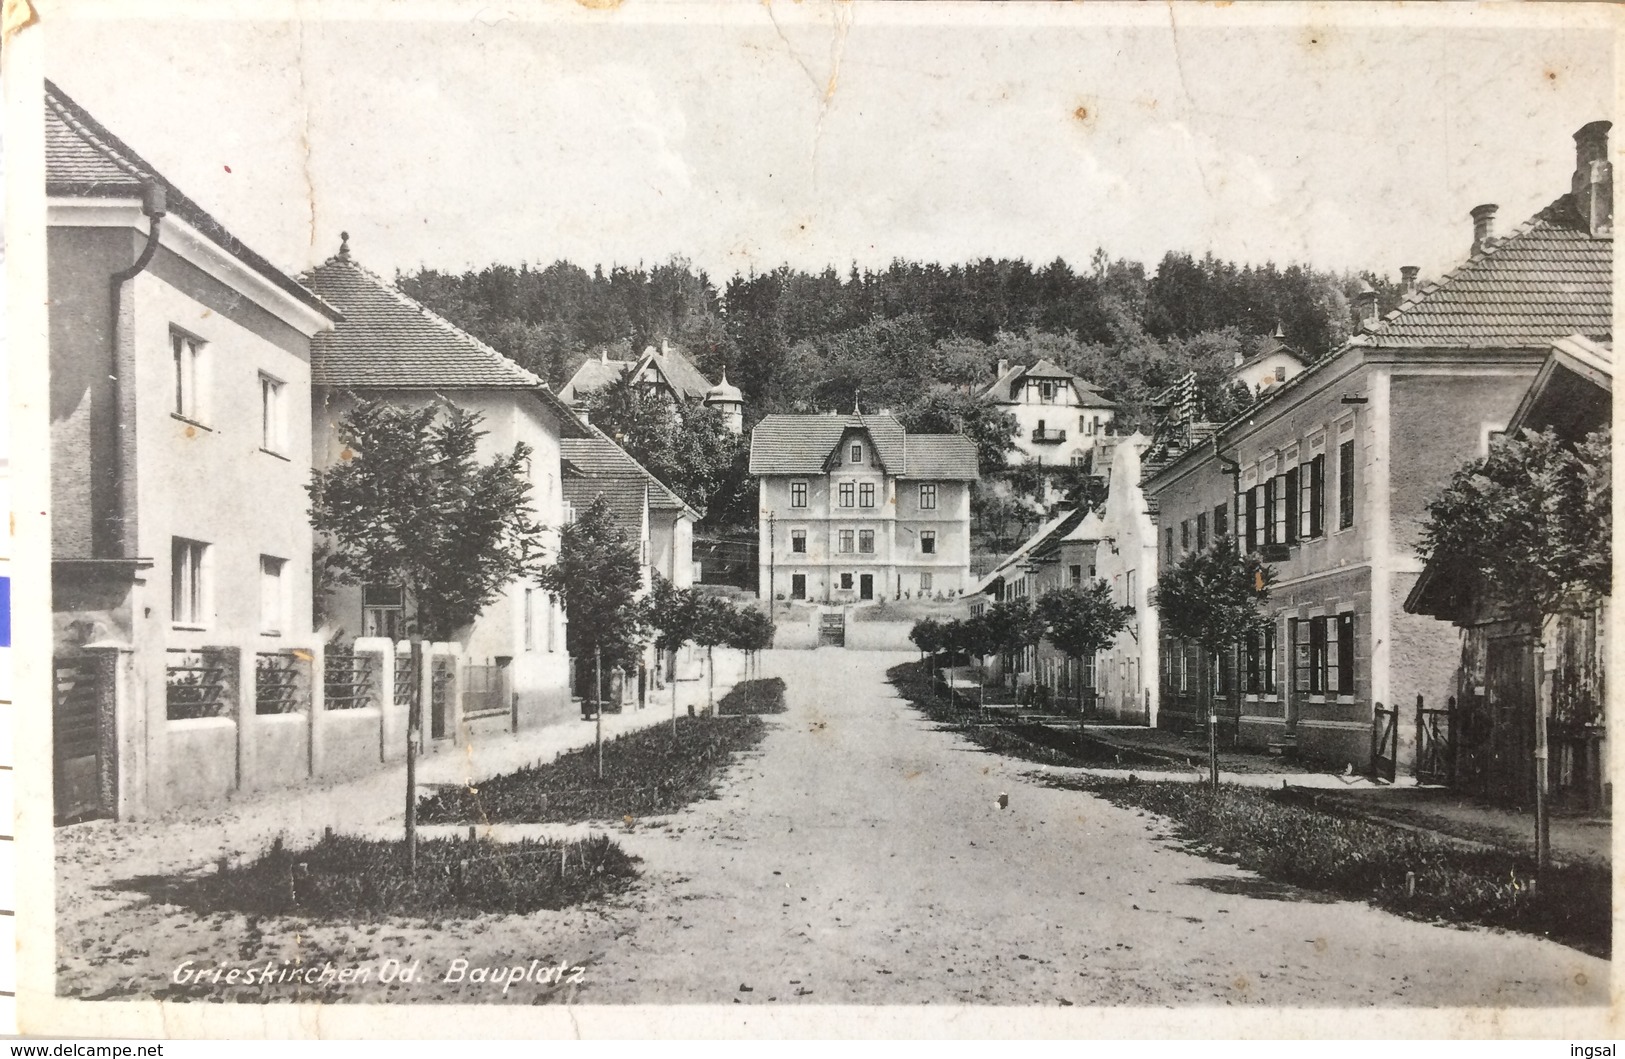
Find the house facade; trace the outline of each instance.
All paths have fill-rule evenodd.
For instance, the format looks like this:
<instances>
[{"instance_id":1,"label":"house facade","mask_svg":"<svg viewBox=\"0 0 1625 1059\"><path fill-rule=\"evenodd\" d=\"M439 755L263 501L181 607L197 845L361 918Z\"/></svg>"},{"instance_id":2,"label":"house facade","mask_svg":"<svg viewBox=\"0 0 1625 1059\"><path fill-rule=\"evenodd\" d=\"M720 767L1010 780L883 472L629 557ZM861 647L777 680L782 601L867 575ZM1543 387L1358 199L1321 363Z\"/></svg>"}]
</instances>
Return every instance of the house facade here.
<instances>
[{"instance_id":1,"label":"house facade","mask_svg":"<svg viewBox=\"0 0 1625 1059\"><path fill-rule=\"evenodd\" d=\"M891 415L774 415L766 416L751 433L750 472L759 479L759 595L768 598L805 599L841 604L881 599L955 596L970 588L970 490L978 477L976 446L962 435L909 435Z\"/></svg>"},{"instance_id":2,"label":"house facade","mask_svg":"<svg viewBox=\"0 0 1625 1059\"><path fill-rule=\"evenodd\" d=\"M995 380L981 391L980 397L1015 417L1018 426L1008 459L1011 464L1031 463L1084 466L1098 439L1110 432L1117 406L1088 381L1044 358L1029 367L1000 360Z\"/></svg>"},{"instance_id":3,"label":"house facade","mask_svg":"<svg viewBox=\"0 0 1625 1059\"><path fill-rule=\"evenodd\" d=\"M680 589L694 584L693 529L704 514L687 504L670 488L595 427L588 427L589 436L566 439L561 448L564 464L564 495L573 510L579 512L601 495L607 499L618 524L639 550L644 588L648 589L657 575Z\"/></svg>"},{"instance_id":4,"label":"house facade","mask_svg":"<svg viewBox=\"0 0 1625 1059\"><path fill-rule=\"evenodd\" d=\"M1460 648L1451 693L1441 712L1446 739L1433 739L1430 727L1419 750L1418 772L1487 800L1516 807L1533 805L1535 784L1534 723L1537 708L1547 713L1549 788L1557 800L1595 810L1610 801L1606 664L1610 600L1583 600L1570 612L1551 616L1539 631L1513 618L1476 571L1455 569L1438 559L1428 565L1406 599L1406 611L1451 623L1458 632ZM1612 422L1612 350L1574 335L1555 344L1507 425L1508 434L1551 430L1562 444L1573 445Z\"/></svg>"},{"instance_id":5,"label":"house facade","mask_svg":"<svg viewBox=\"0 0 1625 1059\"><path fill-rule=\"evenodd\" d=\"M559 531L566 521L560 446L566 439L592 436L588 428L535 376L399 292L353 258L346 239L339 252L306 275L306 283L345 314L341 325L316 340L310 413L315 432L314 467L330 467L345 457L338 424L360 400L382 400L407 408L450 402L481 417L477 459L488 460L523 443L529 447L530 500L545 531L544 547L556 555ZM569 709L568 659L565 644L565 615L559 599L537 586L514 583L456 640L491 686L490 725L531 725L557 719ZM407 634L404 593L399 585L334 586L326 601L327 638L381 637L396 641ZM425 725L432 738L453 741L460 736L440 705Z\"/></svg>"},{"instance_id":6,"label":"house facade","mask_svg":"<svg viewBox=\"0 0 1625 1059\"><path fill-rule=\"evenodd\" d=\"M1243 746L1293 746L1307 756L1364 770L1372 765L1378 706L1397 711L1394 757L1405 768L1413 758L1416 703L1443 704L1454 692L1460 646L1451 628L1407 612L1404 603L1422 570L1416 549L1426 509L1458 466L1485 453L1492 437L1504 430L1554 340L1572 333L1607 342L1611 331L1611 179L1606 160L1607 123L1592 123L1576 134L1578 158L1571 190L1504 238L1495 239L1485 207L1474 210L1473 253L1441 282L1421 286L1382 321L1369 311L1366 326L1344 348L1277 387L1247 413L1148 472L1143 487L1157 514L1161 568L1227 534L1274 566L1276 578L1261 631L1215 668L1223 716ZM1178 726L1203 719L1197 695L1201 652L1164 635L1160 645L1161 723Z\"/></svg>"},{"instance_id":7,"label":"house facade","mask_svg":"<svg viewBox=\"0 0 1625 1059\"><path fill-rule=\"evenodd\" d=\"M1157 677L1159 614L1150 604L1150 591L1155 582L1158 552L1157 529L1141 484L1143 455L1152 439L1138 433L1116 439L1109 475L1110 486L1098 522L1099 540L1094 552L1096 576L1111 585L1113 602L1134 608L1127 628L1095 659L1095 710L1103 717L1126 723L1137 722L1156 726L1160 701L1160 683Z\"/></svg>"},{"instance_id":8,"label":"house facade","mask_svg":"<svg viewBox=\"0 0 1625 1059\"><path fill-rule=\"evenodd\" d=\"M1261 349L1249 356L1238 353L1229 378L1230 383L1245 386L1250 393L1257 395L1289 380L1305 369L1308 359L1286 343L1284 329L1279 325Z\"/></svg>"},{"instance_id":9,"label":"house facade","mask_svg":"<svg viewBox=\"0 0 1625 1059\"><path fill-rule=\"evenodd\" d=\"M310 468L311 339L329 332L342 315L311 291L255 253L56 87L48 84L45 98L52 492L56 817L140 818L180 805L216 801L232 791L306 782L319 768L311 749L321 694L311 688L312 663L321 656L311 625L312 541L305 490Z\"/></svg>"}]
</instances>

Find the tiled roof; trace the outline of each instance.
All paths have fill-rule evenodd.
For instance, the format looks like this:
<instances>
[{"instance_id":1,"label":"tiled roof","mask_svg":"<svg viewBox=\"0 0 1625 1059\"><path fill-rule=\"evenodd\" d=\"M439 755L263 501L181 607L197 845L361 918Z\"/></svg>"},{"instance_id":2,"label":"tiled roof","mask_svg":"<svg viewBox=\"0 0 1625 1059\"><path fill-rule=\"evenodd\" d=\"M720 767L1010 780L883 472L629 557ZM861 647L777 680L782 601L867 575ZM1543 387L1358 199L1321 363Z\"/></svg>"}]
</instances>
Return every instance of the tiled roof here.
<instances>
[{"instance_id":1,"label":"tiled roof","mask_svg":"<svg viewBox=\"0 0 1625 1059\"><path fill-rule=\"evenodd\" d=\"M1592 234L1576 210L1571 195L1564 195L1488 249L1476 253L1439 283L1424 287L1366 333L1354 337L1350 344L1376 348L1538 348L1571 334L1609 341L1612 323L1612 237Z\"/></svg>"},{"instance_id":2,"label":"tiled roof","mask_svg":"<svg viewBox=\"0 0 1625 1059\"><path fill-rule=\"evenodd\" d=\"M664 352L657 352L652 349L646 350L646 356L650 357L684 398L702 400L711 389L713 385L685 355L678 350L667 347Z\"/></svg>"},{"instance_id":3,"label":"tiled roof","mask_svg":"<svg viewBox=\"0 0 1625 1059\"><path fill-rule=\"evenodd\" d=\"M1035 533L1001 561L970 589L969 595L975 595L985 593L1014 566L1020 561L1033 555L1047 543L1068 533L1082 521L1086 513L1083 509L1074 508L1062 512L1040 526Z\"/></svg>"},{"instance_id":4,"label":"tiled roof","mask_svg":"<svg viewBox=\"0 0 1625 1059\"><path fill-rule=\"evenodd\" d=\"M596 357L583 362L558 393L562 400L573 402L588 394L594 393L619 380L633 362Z\"/></svg>"},{"instance_id":5,"label":"tiled roof","mask_svg":"<svg viewBox=\"0 0 1625 1059\"><path fill-rule=\"evenodd\" d=\"M977 446L962 434L908 434L906 438L906 470L903 476L911 479L934 480L960 480L973 481L979 478Z\"/></svg>"},{"instance_id":6,"label":"tiled roof","mask_svg":"<svg viewBox=\"0 0 1625 1059\"><path fill-rule=\"evenodd\" d=\"M842 458L835 449L848 430L864 430L870 437L880 463L888 474L913 479L972 480L978 478L976 446L962 435L909 435L894 416L884 413L872 415L774 414L764 417L751 433L750 474L823 474L832 461Z\"/></svg>"},{"instance_id":7,"label":"tiled roof","mask_svg":"<svg viewBox=\"0 0 1625 1059\"><path fill-rule=\"evenodd\" d=\"M289 295L333 320L340 315L305 286L236 239L226 228L51 82L46 80L45 107L46 194L56 197L140 199L144 183L156 184L164 189L167 210Z\"/></svg>"},{"instance_id":8,"label":"tiled roof","mask_svg":"<svg viewBox=\"0 0 1625 1059\"><path fill-rule=\"evenodd\" d=\"M702 516L596 426L588 425L589 437L561 439L561 457L586 478L602 481L624 479L648 484L650 506L656 510L681 511L697 521Z\"/></svg>"},{"instance_id":9,"label":"tiled roof","mask_svg":"<svg viewBox=\"0 0 1625 1059\"><path fill-rule=\"evenodd\" d=\"M353 260L346 247L303 277L310 287L343 311L344 319L332 331L319 333L313 338L312 385L343 389L518 390L530 392L558 418L562 435L587 435L586 427L539 378L398 290Z\"/></svg>"},{"instance_id":10,"label":"tiled roof","mask_svg":"<svg viewBox=\"0 0 1625 1059\"><path fill-rule=\"evenodd\" d=\"M648 486L644 481L630 478L612 478L608 479L566 475L561 480L562 495L579 513L583 512L600 496L606 499L616 523L627 535L631 542L642 540L645 496Z\"/></svg>"}]
</instances>

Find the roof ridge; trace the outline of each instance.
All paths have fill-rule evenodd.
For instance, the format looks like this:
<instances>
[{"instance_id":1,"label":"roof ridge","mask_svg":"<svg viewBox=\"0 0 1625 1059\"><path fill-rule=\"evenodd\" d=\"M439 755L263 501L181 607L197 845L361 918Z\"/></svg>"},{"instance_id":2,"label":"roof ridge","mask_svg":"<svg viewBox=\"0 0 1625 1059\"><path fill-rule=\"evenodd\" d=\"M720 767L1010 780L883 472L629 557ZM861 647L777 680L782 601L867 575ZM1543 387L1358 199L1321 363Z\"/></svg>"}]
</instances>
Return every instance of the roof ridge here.
<instances>
[{"instance_id":1,"label":"roof ridge","mask_svg":"<svg viewBox=\"0 0 1625 1059\"><path fill-rule=\"evenodd\" d=\"M138 179L160 179L155 168L141 159L103 125L100 133L90 125L99 123L85 111L76 112L78 106L60 92L53 83L47 80L45 98L47 104L69 128L115 165ZM145 170L125 156L126 152L139 161Z\"/></svg>"}]
</instances>

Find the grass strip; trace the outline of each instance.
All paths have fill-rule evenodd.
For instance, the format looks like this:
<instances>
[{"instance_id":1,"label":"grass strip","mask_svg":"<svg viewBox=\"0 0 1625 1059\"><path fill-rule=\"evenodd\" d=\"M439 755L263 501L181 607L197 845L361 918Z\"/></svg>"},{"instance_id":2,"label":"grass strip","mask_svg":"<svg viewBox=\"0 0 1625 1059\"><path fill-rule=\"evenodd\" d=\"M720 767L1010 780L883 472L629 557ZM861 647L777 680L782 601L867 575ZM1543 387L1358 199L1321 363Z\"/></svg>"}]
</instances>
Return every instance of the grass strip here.
<instances>
[{"instance_id":1,"label":"grass strip","mask_svg":"<svg viewBox=\"0 0 1625 1059\"><path fill-rule=\"evenodd\" d=\"M1179 836L1205 855L1237 864L1270 880L1371 903L1409 918L1508 929L1542 936L1607 959L1611 943L1610 874L1603 866L1583 863L1550 868L1536 883L1534 859L1516 851L1469 849L1433 834L1292 803L1275 791L1224 785L1216 791L1198 783L1048 776L1050 785L1097 794L1116 804L1152 812L1172 820Z\"/></svg>"},{"instance_id":2,"label":"grass strip","mask_svg":"<svg viewBox=\"0 0 1625 1059\"><path fill-rule=\"evenodd\" d=\"M665 723L621 735L603 743L603 778L598 775L598 752L594 744L571 750L544 764L530 766L465 787L444 790L419 802L418 821L425 824L452 823L460 824L612 821L670 812L714 794L723 770L732 762L734 753L754 748L767 733L762 715L784 711L784 682L778 678L740 682L717 704L721 717L678 717L675 730Z\"/></svg>"},{"instance_id":3,"label":"grass strip","mask_svg":"<svg viewBox=\"0 0 1625 1059\"><path fill-rule=\"evenodd\" d=\"M419 838L416 877L408 877L404 841L335 836L301 849L288 849L278 837L271 848L246 864L198 876L148 880L144 888L154 899L205 914L300 915L315 918L360 919L392 915L452 918L491 913L529 913L593 901L626 888L637 875L635 860L605 834L584 839L501 842Z\"/></svg>"}]
</instances>

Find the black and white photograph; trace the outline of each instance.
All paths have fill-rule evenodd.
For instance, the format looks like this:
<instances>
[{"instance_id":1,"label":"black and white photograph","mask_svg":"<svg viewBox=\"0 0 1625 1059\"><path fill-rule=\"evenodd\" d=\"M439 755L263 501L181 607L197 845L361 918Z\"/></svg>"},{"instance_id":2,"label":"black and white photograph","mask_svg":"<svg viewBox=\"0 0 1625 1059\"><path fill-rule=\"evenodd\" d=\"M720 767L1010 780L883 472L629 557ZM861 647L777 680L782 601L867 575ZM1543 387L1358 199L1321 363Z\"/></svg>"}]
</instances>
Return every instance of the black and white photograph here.
<instances>
[{"instance_id":1,"label":"black and white photograph","mask_svg":"<svg viewBox=\"0 0 1625 1059\"><path fill-rule=\"evenodd\" d=\"M708 1034L883 1035L1605 1037L1612 1031L1612 234L1618 19L1609 5L760 3L117 3L7 2L6 141L20 1023L31 1032L177 1037Z\"/></svg>"}]
</instances>

